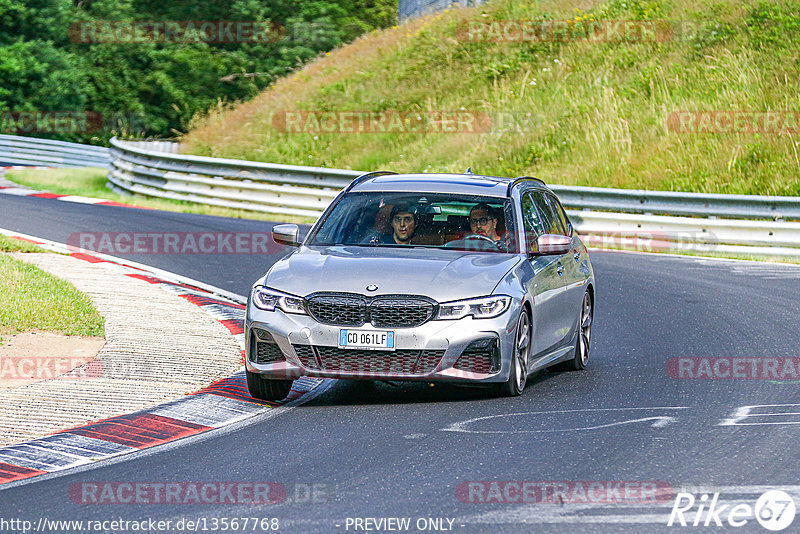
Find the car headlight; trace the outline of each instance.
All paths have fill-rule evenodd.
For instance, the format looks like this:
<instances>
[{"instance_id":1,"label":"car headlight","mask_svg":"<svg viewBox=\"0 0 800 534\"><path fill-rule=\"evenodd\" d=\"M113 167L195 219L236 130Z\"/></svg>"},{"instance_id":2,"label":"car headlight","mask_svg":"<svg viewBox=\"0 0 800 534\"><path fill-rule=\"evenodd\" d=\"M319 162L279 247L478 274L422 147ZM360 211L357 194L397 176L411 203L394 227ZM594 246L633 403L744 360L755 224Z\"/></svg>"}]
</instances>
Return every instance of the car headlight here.
<instances>
[{"instance_id":1,"label":"car headlight","mask_svg":"<svg viewBox=\"0 0 800 534\"><path fill-rule=\"evenodd\" d=\"M490 318L497 317L508 309L512 301L511 297L504 295L495 295L485 297L463 300L447 302L439 305L439 311L436 317L439 320L450 320L459 319L470 315L477 319L480 318Z\"/></svg>"},{"instance_id":2,"label":"car headlight","mask_svg":"<svg viewBox=\"0 0 800 534\"><path fill-rule=\"evenodd\" d=\"M299 297L261 286L254 289L252 297L252 302L257 308L268 311L273 311L277 308L287 313L306 314L303 304L303 299Z\"/></svg>"}]
</instances>

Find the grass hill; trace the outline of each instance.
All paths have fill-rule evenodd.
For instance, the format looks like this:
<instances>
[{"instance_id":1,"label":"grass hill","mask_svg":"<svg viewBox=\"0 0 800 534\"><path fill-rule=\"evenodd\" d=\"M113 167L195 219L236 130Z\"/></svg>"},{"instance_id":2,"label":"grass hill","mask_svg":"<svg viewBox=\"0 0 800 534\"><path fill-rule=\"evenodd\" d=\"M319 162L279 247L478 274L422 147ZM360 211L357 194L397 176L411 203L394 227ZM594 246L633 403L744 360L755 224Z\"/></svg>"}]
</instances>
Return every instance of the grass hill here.
<instances>
[{"instance_id":1,"label":"grass hill","mask_svg":"<svg viewBox=\"0 0 800 534\"><path fill-rule=\"evenodd\" d=\"M796 0L763 2L724 0L613 0L605 2L495 0L476 8L451 10L386 30L372 32L349 45L336 50L271 86L253 100L231 108L212 109L185 138L186 153L272 162L370 170L463 172L470 165L475 172L502 175L535 175L550 183L682 191L800 195L800 119L800 79L800 4ZM485 133L372 133L322 132L284 133L286 111L310 111L306 118L324 111L393 112L404 120L435 111L458 111L493 120ZM506 21L551 21L549 39L532 41L494 39L515 28ZM614 26L612 20L655 30L644 37L581 39L581 32ZM736 111L739 115L693 115L701 133L689 133L678 112ZM768 124L747 132L748 122L766 117L746 112L776 112ZM738 132L716 133L710 130L727 126ZM475 37L478 28L488 39Z\"/></svg>"}]
</instances>

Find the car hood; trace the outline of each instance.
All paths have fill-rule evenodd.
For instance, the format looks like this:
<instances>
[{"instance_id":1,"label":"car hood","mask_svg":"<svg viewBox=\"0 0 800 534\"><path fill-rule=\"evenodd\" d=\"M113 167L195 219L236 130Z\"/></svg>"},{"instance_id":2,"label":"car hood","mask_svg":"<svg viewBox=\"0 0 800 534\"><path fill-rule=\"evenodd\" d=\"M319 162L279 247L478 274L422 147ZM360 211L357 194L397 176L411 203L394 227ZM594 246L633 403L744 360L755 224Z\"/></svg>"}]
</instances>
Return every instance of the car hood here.
<instances>
[{"instance_id":1,"label":"car hood","mask_svg":"<svg viewBox=\"0 0 800 534\"><path fill-rule=\"evenodd\" d=\"M413 294L427 296L441 302L490 294L500 281L520 260L518 255L495 253L480 253L428 248L335 246L331 247L302 247L276 263L261 282L274 289L301 296L320 291L348 292L372 295L395 294ZM367 292L366 287L372 284L378 285L378 291Z\"/></svg>"}]
</instances>

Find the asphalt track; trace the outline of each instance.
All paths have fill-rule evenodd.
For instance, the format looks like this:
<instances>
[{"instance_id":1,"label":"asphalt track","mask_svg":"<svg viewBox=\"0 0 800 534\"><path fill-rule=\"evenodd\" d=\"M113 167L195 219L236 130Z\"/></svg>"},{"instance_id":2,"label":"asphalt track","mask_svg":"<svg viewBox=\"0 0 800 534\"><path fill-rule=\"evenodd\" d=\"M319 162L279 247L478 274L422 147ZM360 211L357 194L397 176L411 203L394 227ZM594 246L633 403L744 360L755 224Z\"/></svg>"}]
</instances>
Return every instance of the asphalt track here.
<instances>
[{"instance_id":1,"label":"asphalt track","mask_svg":"<svg viewBox=\"0 0 800 534\"><path fill-rule=\"evenodd\" d=\"M643 254L593 252L592 257L598 287L591 367L580 373L541 373L532 377L522 398L493 398L481 390L413 384L331 381L330 387L312 401L276 418L259 417L232 429L216 431L137 455L0 489L0 519L129 520L172 520L205 518L208 529L214 519L238 517L278 518L281 532L355 532L354 518L410 517L410 531L416 532L419 518L449 518L454 532L662 532L713 528L666 526L672 503L579 502L579 497L567 503L472 502L457 490L470 481L535 481L573 484L612 481L665 483L675 489L693 487L753 503L765 488L784 487L797 489L800 427L798 380L674 379L667 374L667 362L674 357L800 357L800 268ZM75 232L267 231L272 223L114 207L72 204L51 199L0 195L0 227L63 243ZM68 493L74 484L117 482L190 482L279 482L287 488L288 498L280 504L75 504ZM242 295L282 252L271 255L123 255L129 259L175 272ZM766 532L752 517L743 528L725 527L725 531ZM800 518L784 532L800 531Z\"/></svg>"}]
</instances>

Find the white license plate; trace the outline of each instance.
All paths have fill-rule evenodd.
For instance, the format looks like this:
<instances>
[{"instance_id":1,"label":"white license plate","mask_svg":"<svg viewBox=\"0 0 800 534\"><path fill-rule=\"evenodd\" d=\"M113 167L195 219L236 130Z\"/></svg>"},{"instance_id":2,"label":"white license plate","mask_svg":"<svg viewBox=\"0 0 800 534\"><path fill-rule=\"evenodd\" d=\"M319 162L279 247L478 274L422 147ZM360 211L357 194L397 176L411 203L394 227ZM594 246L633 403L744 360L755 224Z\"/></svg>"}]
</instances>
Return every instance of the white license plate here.
<instances>
[{"instance_id":1,"label":"white license plate","mask_svg":"<svg viewBox=\"0 0 800 534\"><path fill-rule=\"evenodd\" d=\"M340 329L338 348L342 348L384 350L395 350L395 333L391 331L357 330L349 329Z\"/></svg>"}]
</instances>

